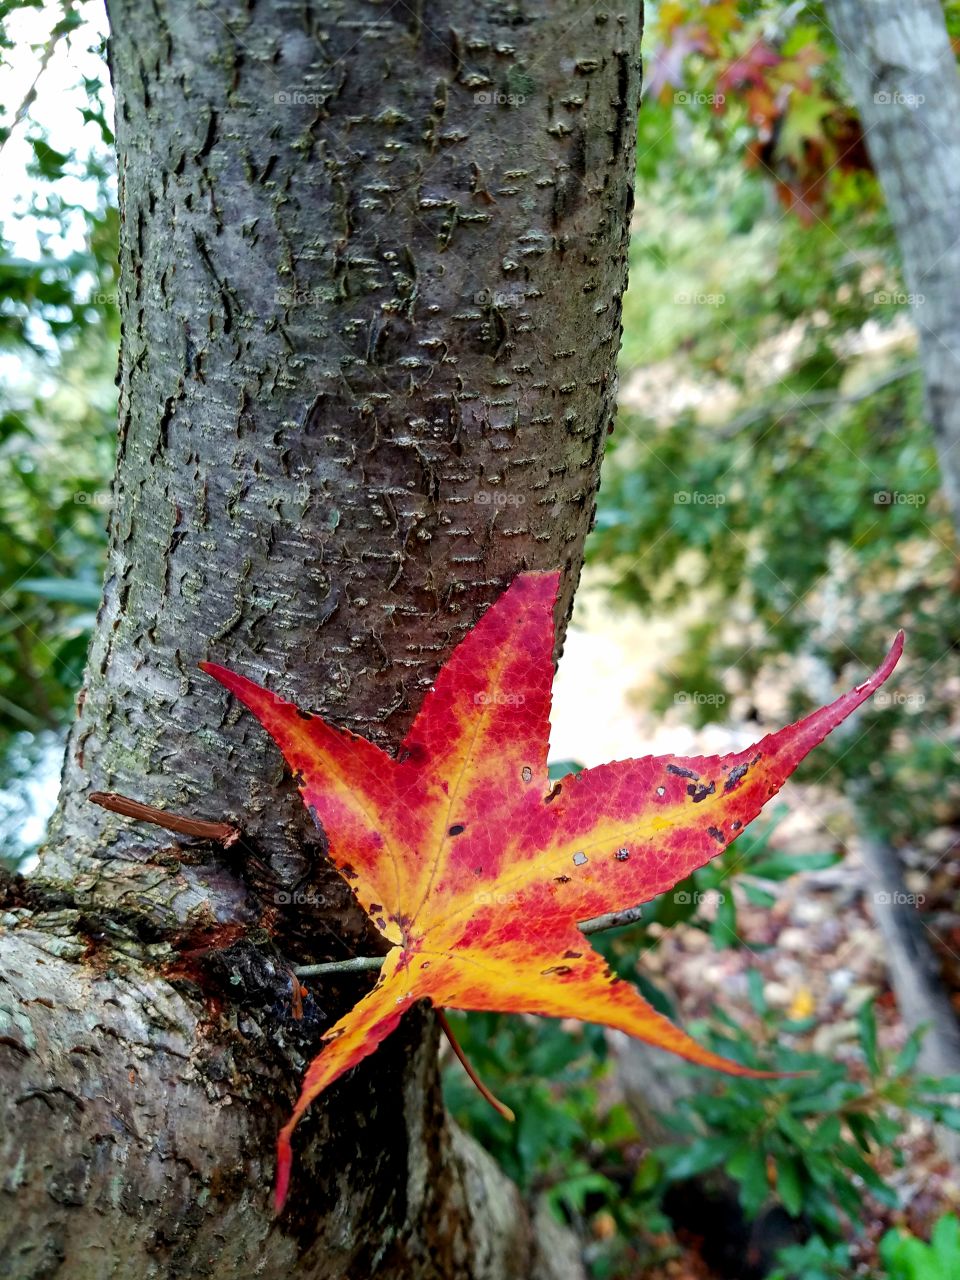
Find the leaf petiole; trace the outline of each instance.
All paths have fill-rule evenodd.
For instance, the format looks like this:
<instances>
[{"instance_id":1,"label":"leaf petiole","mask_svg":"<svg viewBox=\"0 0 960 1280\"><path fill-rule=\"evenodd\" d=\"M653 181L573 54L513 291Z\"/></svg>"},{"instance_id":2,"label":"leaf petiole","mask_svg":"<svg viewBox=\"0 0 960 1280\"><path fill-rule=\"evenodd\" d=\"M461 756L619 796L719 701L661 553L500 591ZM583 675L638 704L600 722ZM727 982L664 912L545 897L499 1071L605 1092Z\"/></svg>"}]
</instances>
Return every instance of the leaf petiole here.
<instances>
[{"instance_id":1,"label":"leaf petiole","mask_svg":"<svg viewBox=\"0 0 960 1280\"><path fill-rule=\"evenodd\" d=\"M495 1096L479 1078L455 1037L444 1010L437 1008L436 1012L439 1023L454 1053L462 1065L468 1076L481 1094L501 1116L512 1122L515 1120L515 1113Z\"/></svg>"}]
</instances>

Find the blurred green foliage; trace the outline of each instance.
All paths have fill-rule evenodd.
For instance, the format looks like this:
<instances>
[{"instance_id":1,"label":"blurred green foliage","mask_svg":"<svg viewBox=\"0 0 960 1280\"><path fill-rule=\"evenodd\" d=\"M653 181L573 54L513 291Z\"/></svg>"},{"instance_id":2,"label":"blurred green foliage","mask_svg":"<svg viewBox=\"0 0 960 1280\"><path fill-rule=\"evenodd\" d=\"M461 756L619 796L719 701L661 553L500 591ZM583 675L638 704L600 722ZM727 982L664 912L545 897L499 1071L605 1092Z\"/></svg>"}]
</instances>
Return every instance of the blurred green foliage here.
<instances>
[{"instance_id":1,"label":"blurred green foliage","mask_svg":"<svg viewBox=\"0 0 960 1280\"><path fill-rule=\"evenodd\" d=\"M879 1055L871 1006L861 1009L861 1063L854 1071L799 1046L814 1028L814 1019L790 1022L776 1016L763 1003L758 973L751 971L751 987L759 1022L747 1032L722 1014L694 1030L710 1047L751 1068L803 1073L791 1079L730 1081L698 1068L686 1067L697 1083L667 1122L684 1141L647 1151L638 1141L634 1120L621 1102L605 1102L608 1054L605 1036L596 1028L564 1029L559 1023L497 1014L449 1015L459 1042L488 1086L517 1113L517 1124L508 1124L490 1108L455 1062L444 1074L444 1095L453 1116L482 1142L526 1192L543 1194L558 1216L575 1223L585 1237L602 1236L588 1251L593 1276L635 1275L624 1266L650 1265L657 1257L656 1235L671 1230L661 1202L671 1186L695 1179L733 1179L747 1220L776 1201L812 1234L805 1244L784 1249L782 1280L851 1276L848 1238L861 1224L865 1192L878 1204L896 1209L898 1198L892 1183L876 1171L876 1156L892 1152L895 1169L904 1159L895 1144L908 1113L930 1116L960 1130L960 1112L951 1103L960 1081L916 1074L917 1035L897 1054ZM931 1252L915 1240L887 1235L882 1254L891 1279L954 1276L953 1270L908 1270L926 1258L928 1269L941 1257L948 1228L940 1228ZM592 1230L610 1223L616 1231Z\"/></svg>"},{"instance_id":2,"label":"blurred green foliage","mask_svg":"<svg viewBox=\"0 0 960 1280\"><path fill-rule=\"evenodd\" d=\"M774 1195L792 1217L803 1216L826 1241L838 1241L861 1220L865 1190L880 1204L896 1209L899 1200L893 1186L878 1173L871 1157L891 1153L894 1168L902 1167L903 1155L894 1145L908 1112L931 1117L953 1129L960 1129L960 1113L949 1100L960 1082L915 1074L921 1036L916 1033L897 1055L881 1055L877 1048L877 1031L871 1004L863 1005L859 1018L862 1068L856 1072L799 1046L816 1025L815 1019L787 1021L766 1007L759 973L753 970L750 988L757 1020L748 1033L720 1010L704 1036L713 1049L750 1068L798 1074L779 1080L738 1079L736 1088L718 1087L715 1077L679 1104L677 1113L667 1120L686 1141L657 1151L667 1181L678 1182L715 1170L735 1179L746 1216L755 1217Z\"/></svg>"},{"instance_id":3,"label":"blurred green foliage","mask_svg":"<svg viewBox=\"0 0 960 1280\"><path fill-rule=\"evenodd\" d=\"M119 332L116 293L118 221L102 40L95 5L87 3L4 4L0 12L0 144L10 165L22 165L26 180L4 200L0 236L0 596L0 859L15 864L25 852L25 819L31 809L50 807L54 783L53 769L80 680L99 595L114 450L116 403L114 380Z\"/></svg>"},{"instance_id":4,"label":"blurred green foliage","mask_svg":"<svg viewBox=\"0 0 960 1280\"><path fill-rule=\"evenodd\" d=\"M884 1266L886 1280L951 1280L960 1274L960 1223L953 1214L945 1214L934 1226L929 1244L898 1230L889 1230L880 1243L880 1257ZM843 1243L831 1244L815 1235L803 1245L784 1249L781 1255L782 1267L771 1275L770 1280L843 1280L851 1274L850 1249Z\"/></svg>"},{"instance_id":5,"label":"blurred green foliage","mask_svg":"<svg viewBox=\"0 0 960 1280\"><path fill-rule=\"evenodd\" d=\"M555 1021L498 1014L449 1014L457 1038L484 1082L517 1114L516 1124L506 1123L484 1100L455 1061L444 1072L444 1095L453 1116L473 1133L527 1192L544 1194L553 1210L590 1238L598 1224L616 1228L588 1249L594 1277L621 1277L658 1259L657 1237L672 1230L663 1204L672 1186L700 1179L717 1198L731 1181L747 1222L777 1202L811 1238L784 1251L783 1280L852 1276L848 1241L861 1227L866 1193L877 1206L899 1207L894 1182L877 1168L885 1161L898 1170L904 1157L896 1142L911 1114L960 1132L960 1078L933 1079L915 1069L923 1032L915 1033L897 1053L880 1051L872 1002L858 1011L859 1051L854 1063L829 1060L809 1047L818 1018L788 1019L768 1007L759 970L750 969L746 980L753 1017L742 1026L721 1009L690 1031L714 1051L752 1069L778 1073L778 1079L729 1079L701 1068L677 1065L695 1084L661 1120L678 1138L649 1150L639 1141L634 1120L621 1101L610 1102L608 1041L601 1029L585 1025L571 1031ZM642 971L642 957L657 946L663 930L680 921L709 935L717 949L737 944L735 903L738 895L765 906L771 888L798 871L832 865L835 853L785 856L770 849L779 816L743 834L715 863L650 903L640 924L590 936L619 976L633 981L656 1009L675 1019L673 1003ZM718 928L723 901L733 908Z\"/></svg>"},{"instance_id":6,"label":"blurred green foliage","mask_svg":"<svg viewBox=\"0 0 960 1280\"><path fill-rule=\"evenodd\" d=\"M903 294L894 239L870 171L833 162L812 144L805 154L806 203L796 204L798 175L776 151L791 116L812 94L830 106L822 121L848 118L836 57L819 5L790 5L790 31L776 44L782 5L678 2L658 5L665 41L700 40L684 60L684 93L661 92L644 103L640 128L641 192L631 249L631 286L626 299L622 408L604 474L596 531L587 547L590 561L617 594L652 615L682 617L683 643L662 669L659 707L686 699L694 723L752 711L748 692L766 679L799 685L797 671L814 672L825 697L877 662L900 626L908 631L908 650L893 692L878 697L822 748L802 776L854 781L887 835L902 843L960 815L953 689L960 673L956 641L960 625L955 536L941 497L934 445L925 424L910 307L924 304ZM722 111L695 100L725 80L718 69L762 43L778 57L811 46L809 82L775 103L763 76L784 76L779 66L756 71L744 86L733 76ZM783 112L769 121L770 145L748 162L765 112ZM820 699L797 687L785 710L798 713ZM792 212L784 212L781 195L791 182Z\"/></svg>"}]
</instances>

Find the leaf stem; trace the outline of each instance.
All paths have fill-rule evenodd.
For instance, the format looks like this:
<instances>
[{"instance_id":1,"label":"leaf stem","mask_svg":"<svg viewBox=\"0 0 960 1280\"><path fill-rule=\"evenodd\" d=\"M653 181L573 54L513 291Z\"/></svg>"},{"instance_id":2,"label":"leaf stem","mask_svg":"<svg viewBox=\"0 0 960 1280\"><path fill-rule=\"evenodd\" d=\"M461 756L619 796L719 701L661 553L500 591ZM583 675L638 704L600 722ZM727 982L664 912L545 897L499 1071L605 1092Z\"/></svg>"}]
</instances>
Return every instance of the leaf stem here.
<instances>
[{"instance_id":1,"label":"leaf stem","mask_svg":"<svg viewBox=\"0 0 960 1280\"><path fill-rule=\"evenodd\" d=\"M480 1093L500 1115L511 1122L515 1121L515 1113L505 1104L495 1097L478 1076L458 1042L455 1036L443 1009L437 1008L436 1012L439 1023L454 1053L460 1062L468 1076L475 1085Z\"/></svg>"}]
</instances>

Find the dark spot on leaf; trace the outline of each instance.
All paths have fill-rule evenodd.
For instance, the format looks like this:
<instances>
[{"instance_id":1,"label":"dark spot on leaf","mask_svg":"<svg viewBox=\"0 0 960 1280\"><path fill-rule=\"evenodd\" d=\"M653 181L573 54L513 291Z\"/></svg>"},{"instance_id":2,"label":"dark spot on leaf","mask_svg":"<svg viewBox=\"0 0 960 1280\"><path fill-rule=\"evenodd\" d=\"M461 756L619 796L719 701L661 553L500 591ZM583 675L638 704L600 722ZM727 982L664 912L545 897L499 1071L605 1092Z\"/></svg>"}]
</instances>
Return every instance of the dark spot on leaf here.
<instances>
[{"instance_id":1,"label":"dark spot on leaf","mask_svg":"<svg viewBox=\"0 0 960 1280\"><path fill-rule=\"evenodd\" d=\"M563 958L568 959L573 959L582 958L582 953L571 950L568 950L563 953Z\"/></svg>"},{"instance_id":2,"label":"dark spot on leaf","mask_svg":"<svg viewBox=\"0 0 960 1280\"><path fill-rule=\"evenodd\" d=\"M355 871L351 864L347 863L340 868L341 874L346 878L350 880L354 880L358 879L358 875Z\"/></svg>"},{"instance_id":3,"label":"dark spot on leaf","mask_svg":"<svg viewBox=\"0 0 960 1280\"><path fill-rule=\"evenodd\" d=\"M616 860L621 861L625 861L629 859L630 854L629 849L625 847L621 847L616 851L615 856Z\"/></svg>"},{"instance_id":4,"label":"dark spot on leaf","mask_svg":"<svg viewBox=\"0 0 960 1280\"><path fill-rule=\"evenodd\" d=\"M666 771L677 776L695 780L699 780L700 775L693 771L683 767L671 764L666 765Z\"/></svg>"},{"instance_id":5,"label":"dark spot on leaf","mask_svg":"<svg viewBox=\"0 0 960 1280\"><path fill-rule=\"evenodd\" d=\"M298 707L297 706L296 711L297 716L302 719L308 721L313 718L311 713L305 711Z\"/></svg>"},{"instance_id":6,"label":"dark spot on leaf","mask_svg":"<svg viewBox=\"0 0 960 1280\"><path fill-rule=\"evenodd\" d=\"M709 784L701 784L697 785L689 784L687 788L687 793L691 796L694 803L698 803L704 800L708 796L714 793L716 788L715 783L711 781Z\"/></svg>"},{"instance_id":7,"label":"dark spot on leaf","mask_svg":"<svg viewBox=\"0 0 960 1280\"><path fill-rule=\"evenodd\" d=\"M483 876L483 866L478 866L473 869L474 875L479 878Z\"/></svg>"},{"instance_id":8,"label":"dark spot on leaf","mask_svg":"<svg viewBox=\"0 0 960 1280\"><path fill-rule=\"evenodd\" d=\"M559 884L565 884L569 882L571 878L565 875L561 875L554 878L555 882Z\"/></svg>"},{"instance_id":9,"label":"dark spot on leaf","mask_svg":"<svg viewBox=\"0 0 960 1280\"><path fill-rule=\"evenodd\" d=\"M422 970L426 970L426 969L430 968L431 962L426 960L422 961L421 966Z\"/></svg>"},{"instance_id":10,"label":"dark spot on leaf","mask_svg":"<svg viewBox=\"0 0 960 1280\"><path fill-rule=\"evenodd\" d=\"M578 851L573 856L573 863L577 866L582 866L588 862L588 858L584 851Z\"/></svg>"},{"instance_id":11,"label":"dark spot on leaf","mask_svg":"<svg viewBox=\"0 0 960 1280\"><path fill-rule=\"evenodd\" d=\"M720 829L712 826L707 828L707 833L722 846L725 842L725 837L723 831Z\"/></svg>"},{"instance_id":12,"label":"dark spot on leaf","mask_svg":"<svg viewBox=\"0 0 960 1280\"><path fill-rule=\"evenodd\" d=\"M456 836L462 833L465 829L464 824L457 823L450 826L447 833L451 836Z\"/></svg>"},{"instance_id":13,"label":"dark spot on leaf","mask_svg":"<svg viewBox=\"0 0 960 1280\"><path fill-rule=\"evenodd\" d=\"M541 971L541 976L564 975L571 973L572 971L571 967L566 965L556 965Z\"/></svg>"},{"instance_id":14,"label":"dark spot on leaf","mask_svg":"<svg viewBox=\"0 0 960 1280\"><path fill-rule=\"evenodd\" d=\"M532 779L533 775L532 770L529 766L524 766L521 772L522 779L525 783L529 783Z\"/></svg>"},{"instance_id":15,"label":"dark spot on leaf","mask_svg":"<svg viewBox=\"0 0 960 1280\"><path fill-rule=\"evenodd\" d=\"M294 783L298 788L303 786L304 780L304 776L301 770L297 769L292 774L292 779Z\"/></svg>"},{"instance_id":16,"label":"dark spot on leaf","mask_svg":"<svg viewBox=\"0 0 960 1280\"><path fill-rule=\"evenodd\" d=\"M734 788L743 778L749 770L750 764L745 761L731 770L724 784L724 792L728 792Z\"/></svg>"},{"instance_id":17,"label":"dark spot on leaf","mask_svg":"<svg viewBox=\"0 0 960 1280\"><path fill-rule=\"evenodd\" d=\"M732 824L732 829L735 831L740 830L743 824L740 820L734 820Z\"/></svg>"},{"instance_id":18,"label":"dark spot on leaf","mask_svg":"<svg viewBox=\"0 0 960 1280\"><path fill-rule=\"evenodd\" d=\"M545 798L545 803L549 803L557 797L561 793L562 787L562 783L558 780Z\"/></svg>"},{"instance_id":19,"label":"dark spot on leaf","mask_svg":"<svg viewBox=\"0 0 960 1280\"><path fill-rule=\"evenodd\" d=\"M330 1043L341 1037L344 1033L344 1028L335 1029L324 1035L322 1038L326 1043Z\"/></svg>"},{"instance_id":20,"label":"dark spot on leaf","mask_svg":"<svg viewBox=\"0 0 960 1280\"><path fill-rule=\"evenodd\" d=\"M376 903L371 903L369 909L369 914L372 915L382 912L383 909L382 904Z\"/></svg>"},{"instance_id":21,"label":"dark spot on leaf","mask_svg":"<svg viewBox=\"0 0 960 1280\"><path fill-rule=\"evenodd\" d=\"M386 928L386 923L383 917L381 916L376 919L375 923L379 929L383 930Z\"/></svg>"}]
</instances>

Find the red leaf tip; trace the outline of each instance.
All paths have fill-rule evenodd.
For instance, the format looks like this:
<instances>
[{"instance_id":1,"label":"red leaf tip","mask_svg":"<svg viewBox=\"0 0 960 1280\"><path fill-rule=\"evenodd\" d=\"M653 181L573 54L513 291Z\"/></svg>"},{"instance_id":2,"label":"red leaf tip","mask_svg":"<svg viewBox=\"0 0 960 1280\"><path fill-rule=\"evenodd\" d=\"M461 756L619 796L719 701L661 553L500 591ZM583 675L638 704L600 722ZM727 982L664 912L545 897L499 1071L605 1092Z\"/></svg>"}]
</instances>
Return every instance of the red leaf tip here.
<instances>
[{"instance_id":1,"label":"red leaf tip","mask_svg":"<svg viewBox=\"0 0 960 1280\"><path fill-rule=\"evenodd\" d=\"M870 686L877 688L885 682L896 667L903 652L905 640L905 632L901 629L897 633L887 655L872 676L867 679L859 688Z\"/></svg>"},{"instance_id":2,"label":"red leaf tip","mask_svg":"<svg viewBox=\"0 0 960 1280\"><path fill-rule=\"evenodd\" d=\"M286 1131L282 1131L278 1137L277 1148L277 1165L274 1202L275 1214L279 1215L283 1208L287 1196L291 1174L292 1158L292 1149Z\"/></svg>"}]
</instances>

